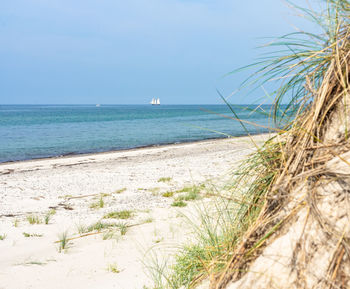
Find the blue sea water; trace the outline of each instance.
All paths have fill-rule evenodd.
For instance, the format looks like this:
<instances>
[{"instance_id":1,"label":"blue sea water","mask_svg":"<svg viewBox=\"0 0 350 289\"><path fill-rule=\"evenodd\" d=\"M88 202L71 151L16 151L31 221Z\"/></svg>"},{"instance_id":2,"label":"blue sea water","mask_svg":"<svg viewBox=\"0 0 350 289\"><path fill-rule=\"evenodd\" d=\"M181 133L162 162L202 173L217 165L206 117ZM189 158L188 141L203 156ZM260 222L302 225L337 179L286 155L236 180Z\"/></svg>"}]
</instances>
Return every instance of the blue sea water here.
<instances>
[{"instance_id":1,"label":"blue sea water","mask_svg":"<svg viewBox=\"0 0 350 289\"><path fill-rule=\"evenodd\" d=\"M102 105L98 107L91 105L0 105L0 162L14 161L74 154L98 152L135 148L145 146L184 142L223 137L245 135L246 131L239 122L222 116L235 117L226 105L163 105L159 106L143 105ZM246 106L235 106L235 111L241 119L262 125L270 126L270 122L267 116L261 113L254 112ZM266 133L267 129L246 124L250 133ZM269 111L269 107L265 105L264 110Z\"/></svg>"}]
</instances>

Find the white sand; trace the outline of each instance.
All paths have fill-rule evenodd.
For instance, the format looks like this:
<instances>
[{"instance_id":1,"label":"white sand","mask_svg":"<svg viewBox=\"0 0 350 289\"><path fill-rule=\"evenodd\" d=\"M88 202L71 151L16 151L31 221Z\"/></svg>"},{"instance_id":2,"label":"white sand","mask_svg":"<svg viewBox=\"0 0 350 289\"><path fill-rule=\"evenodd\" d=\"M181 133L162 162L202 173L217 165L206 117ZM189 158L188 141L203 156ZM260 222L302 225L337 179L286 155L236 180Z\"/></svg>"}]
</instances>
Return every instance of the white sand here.
<instances>
[{"instance_id":1,"label":"white sand","mask_svg":"<svg viewBox=\"0 0 350 289\"><path fill-rule=\"evenodd\" d=\"M9 289L102 288L142 288L153 283L145 273L144 263L151 264L149 249L154 246L156 252L171 255L178 249L179 245L191 237L191 229L186 218L182 217L178 212L194 213L195 201L183 208L171 207L173 199L160 196L164 192L180 189L187 185L198 184L208 181L219 184L238 161L255 148L247 136L233 139L214 140L124 151L2 164L0 168L0 235L6 234L6 238L0 242L0 289ZM140 224L151 218L152 222L129 228L125 236L116 235L111 239L103 240L103 234L98 234L73 240L65 252L58 252L58 235L67 230L70 237L78 237L77 224L89 225L101 219L107 212L131 209L134 213L132 218L125 221L129 224ZM52 216L48 225L42 224L30 225L26 219L28 215L33 214L43 219L51 207L56 208L56 214ZM104 198L105 207L91 210L90 205L97 201L101 193L112 194ZM110 264L116 265L121 272L113 273L107 270ZM23 232L31 234L42 234L42 237L24 237ZM260 142L269 136L262 135L253 137ZM161 177L172 179L168 182L157 182ZM127 189L121 193L112 193L123 188ZM14 227L15 219L19 224ZM86 196L81 198L73 197Z\"/></svg>"}]
</instances>

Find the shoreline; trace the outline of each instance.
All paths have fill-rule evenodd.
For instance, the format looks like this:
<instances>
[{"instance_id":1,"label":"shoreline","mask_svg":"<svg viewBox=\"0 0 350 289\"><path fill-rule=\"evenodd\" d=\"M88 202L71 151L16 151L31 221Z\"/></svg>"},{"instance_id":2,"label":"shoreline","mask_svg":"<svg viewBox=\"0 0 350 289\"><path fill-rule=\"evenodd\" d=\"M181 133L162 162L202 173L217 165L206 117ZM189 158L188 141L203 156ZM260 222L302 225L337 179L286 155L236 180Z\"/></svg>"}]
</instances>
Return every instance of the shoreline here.
<instances>
[{"instance_id":1,"label":"shoreline","mask_svg":"<svg viewBox=\"0 0 350 289\"><path fill-rule=\"evenodd\" d=\"M33 158L20 160L8 161L0 162L0 172L1 170L1 166L14 164L21 163L25 163L46 160L57 160L69 158L90 156L107 154L112 153L124 152L137 151L145 149L154 148L160 148L164 147L181 145L188 144L204 143L207 142L228 139L234 139L248 137L246 138L258 136L271 135L270 131L265 133L253 133L249 135L244 134L230 137L220 137L210 138L198 140L193 140L177 142L173 142L147 145L130 148L120 149L114 149L110 150L93 152L71 153L60 155L44 157Z\"/></svg>"}]
</instances>

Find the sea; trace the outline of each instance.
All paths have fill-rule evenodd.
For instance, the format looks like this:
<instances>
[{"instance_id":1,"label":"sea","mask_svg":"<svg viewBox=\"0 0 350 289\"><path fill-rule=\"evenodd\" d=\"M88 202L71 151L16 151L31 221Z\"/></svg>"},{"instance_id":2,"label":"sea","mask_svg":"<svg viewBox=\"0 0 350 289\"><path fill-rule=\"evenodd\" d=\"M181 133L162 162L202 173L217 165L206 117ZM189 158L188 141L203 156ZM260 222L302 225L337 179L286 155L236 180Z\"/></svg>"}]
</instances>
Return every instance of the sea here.
<instances>
[{"instance_id":1,"label":"sea","mask_svg":"<svg viewBox=\"0 0 350 289\"><path fill-rule=\"evenodd\" d=\"M7 105L0 105L0 163L50 157L121 150L151 146L197 141L218 138L223 138L268 132L271 125L271 119L267 116L272 108L268 105L262 106L257 109L253 106L243 105L233 107L234 114L227 105L161 105L157 106L147 105ZM243 123L236 120L236 115Z\"/></svg>"}]
</instances>

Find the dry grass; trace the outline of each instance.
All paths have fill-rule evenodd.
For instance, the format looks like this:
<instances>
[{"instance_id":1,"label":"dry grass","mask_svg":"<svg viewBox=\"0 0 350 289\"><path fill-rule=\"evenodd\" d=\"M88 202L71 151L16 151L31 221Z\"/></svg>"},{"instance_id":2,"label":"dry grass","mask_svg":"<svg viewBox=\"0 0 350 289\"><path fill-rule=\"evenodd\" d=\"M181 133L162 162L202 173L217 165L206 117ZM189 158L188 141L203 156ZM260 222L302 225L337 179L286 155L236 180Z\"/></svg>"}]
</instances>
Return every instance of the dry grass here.
<instances>
[{"instance_id":1,"label":"dry grass","mask_svg":"<svg viewBox=\"0 0 350 289\"><path fill-rule=\"evenodd\" d=\"M257 201L252 202L247 214L256 211L256 217L252 218L252 222L242 231L241 238L229 253L229 260L220 272L214 272L209 268L211 284L210 288L216 289L225 288L229 281L241 279L249 265L260 255L268 240L279 232L282 227L288 228L295 220L294 216L303 208L307 207L312 218L306 218L305 228L315 219L321 230L319 233L328 236L328 242L332 243L336 249L329 265L328 274L318 281L319 288L344 288L350 281L339 268L349 261L350 241L340 237L348 234L350 228L345 228L343 232L337 230L336 220L331 221L327 216L327 212L322 211L318 208L320 200L319 183L327 181L342 184L339 194L347 190L350 185L347 173L334 175L326 165L335 158L350 166L347 160L340 156L349 151L350 147L348 143L348 124L350 112L347 104L350 100L349 95L350 34L348 10L342 10L342 4L349 8L349 1L334 1L331 12L328 16L330 21L329 33L332 37L320 51L315 51L293 64L289 65L289 74L310 64L312 69L305 74L300 76L303 84L303 95L299 99L299 109L294 119L272 142L276 149L274 156L278 156L276 162L271 167L270 160L263 155L259 156L266 161L266 167L271 168L273 175L266 190L261 195L259 188L252 188ZM309 276L305 271L305 264L301 261L313 257L314 251L304 245L303 249L296 248L294 252L294 269L299 277L294 285L301 288L307 285ZM255 184L265 186L267 176L272 177L267 171L256 179ZM301 184L306 193L296 201L292 199L296 194ZM309 244L310 240L307 233L300 237L299 244ZM258 204L258 210L251 206ZM342 206L346 206L343 201Z\"/></svg>"}]
</instances>

